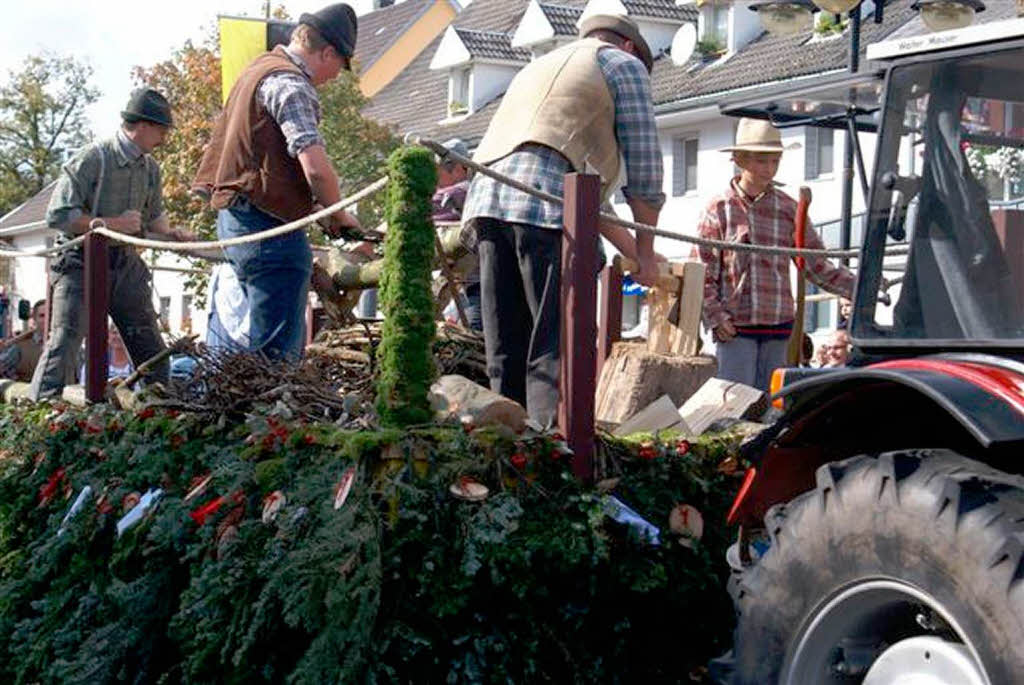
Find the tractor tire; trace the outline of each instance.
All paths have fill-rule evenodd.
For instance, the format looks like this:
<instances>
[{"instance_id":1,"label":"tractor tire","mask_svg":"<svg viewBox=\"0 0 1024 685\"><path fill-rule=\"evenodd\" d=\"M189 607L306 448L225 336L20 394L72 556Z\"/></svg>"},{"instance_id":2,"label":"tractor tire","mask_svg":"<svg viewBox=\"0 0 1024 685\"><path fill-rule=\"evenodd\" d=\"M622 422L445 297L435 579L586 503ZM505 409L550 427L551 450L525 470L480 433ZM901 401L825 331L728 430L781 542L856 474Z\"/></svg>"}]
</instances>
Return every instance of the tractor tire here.
<instances>
[{"instance_id":1,"label":"tractor tire","mask_svg":"<svg viewBox=\"0 0 1024 685\"><path fill-rule=\"evenodd\" d=\"M850 459L821 466L816 473L816 488L768 511L765 520L771 546L757 563L743 571L736 592L737 623L733 683L737 685L860 683L876 663L876 673L892 666L879 657L901 640L903 648L930 640L942 644L942 657L954 660L966 655L982 681L994 685L1024 683L1024 510L1024 478L1002 472L947 450L911 450ZM932 658L932 653L921 649L920 659ZM885 677L868 682L896 682Z\"/></svg>"}]
</instances>

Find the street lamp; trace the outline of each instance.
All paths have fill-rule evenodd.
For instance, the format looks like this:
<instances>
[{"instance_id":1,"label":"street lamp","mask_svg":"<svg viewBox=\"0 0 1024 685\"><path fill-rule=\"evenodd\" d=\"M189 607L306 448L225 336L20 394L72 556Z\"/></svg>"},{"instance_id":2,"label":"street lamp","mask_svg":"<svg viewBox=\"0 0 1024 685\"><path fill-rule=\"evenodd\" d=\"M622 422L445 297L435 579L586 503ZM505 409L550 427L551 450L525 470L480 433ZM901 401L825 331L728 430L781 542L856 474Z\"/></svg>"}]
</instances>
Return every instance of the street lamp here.
<instances>
[{"instance_id":1,"label":"street lamp","mask_svg":"<svg viewBox=\"0 0 1024 685\"><path fill-rule=\"evenodd\" d=\"M916 0L910 7L920 13L922 20L931 31L941 31L967 27L973 22L975 14L985 9L985 5L979 0Z\"/></svg>"}]
</instances>

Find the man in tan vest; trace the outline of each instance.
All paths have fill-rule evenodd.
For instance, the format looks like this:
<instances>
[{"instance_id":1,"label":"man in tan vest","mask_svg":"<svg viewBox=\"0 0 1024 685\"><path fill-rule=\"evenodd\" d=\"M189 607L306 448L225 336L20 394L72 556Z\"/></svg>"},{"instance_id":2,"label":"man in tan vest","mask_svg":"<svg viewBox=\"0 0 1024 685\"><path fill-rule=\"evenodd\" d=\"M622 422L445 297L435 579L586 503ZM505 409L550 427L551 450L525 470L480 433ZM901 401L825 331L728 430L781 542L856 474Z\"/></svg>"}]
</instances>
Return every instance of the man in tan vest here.
<instances>
[{"instance_id":1,"label":"man in tan vest","mask_svg":"<svg viewBox=\"0 0 1024 685\"><path fill-rule=\"evenodd\" d=\"M599 173L605 199L621 186L636 221L656 225L665 196L662 191L663 164L655 126L649 76L653 63L651 51L634 22L618 15L593 15L581 22L580 39L538 58L520 72L512 82L475 154L475 161L548 193L562 197L564 174L574 172ZM492 389L525 405L532 418L545 427L555 424L558 401L562 205L546 202L478 173L471 184L462 219L478 232L481 278L481 301L488 371ZM635 239L622 228L602 225L601 232L626 256L637 260L642 268L636 280L651 285L657 274L652 236L644 233Z\"/></svg>"},{"instance_id":2,"label":"man in tan vest","mask_svg":"<svg viewBox=\"0 0 1024 685\"><path fill-rule=\"evenodd\" d=\"M341 200L337 174L330 163L319 128L320 104L315 88L335 79L342 70L349 70L356 43L357 21L354 10L341 2L311 14L302 14L288 45L263 54L247 66L233 86L203 158L192 189L209 199L212 207L218 210L218 238L230 238L259 232L309 215L317 203L326 207ZM258 243L225 249L250 306L249 346L274 358L297 360L301 355L305 334L305 308L312 265L311 249L305 231L301 230ZM336 236L359 227L358 221L343 209L332 215L328 233Z\"/></svg>"}]
</instances>

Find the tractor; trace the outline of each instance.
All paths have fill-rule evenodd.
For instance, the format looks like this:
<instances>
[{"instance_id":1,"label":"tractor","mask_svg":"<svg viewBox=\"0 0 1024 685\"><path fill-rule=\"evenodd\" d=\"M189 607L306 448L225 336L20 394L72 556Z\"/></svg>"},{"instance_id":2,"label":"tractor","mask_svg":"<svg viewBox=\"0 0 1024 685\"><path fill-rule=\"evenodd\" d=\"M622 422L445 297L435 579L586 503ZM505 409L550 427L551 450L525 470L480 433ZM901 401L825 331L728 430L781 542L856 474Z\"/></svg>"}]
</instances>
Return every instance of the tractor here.
<instances>
[{"instance_id":1,"label":"tractor","mask_svg":"<svg viewBox=\"0 0 1024 685\"><path fill-rule=\"evenodd\" d=\"M740 531L730 554L730 590L738 613L729 681L736 684L999 685L1024 682L1024 205L1007 203L1006 195L1021 197L1024 159L1024 18L871 45L867 71L823 79L812 87L768 93L754 101L723 103L726 114L768 117L778 126L819 126L875 135L876 152L867 196L852 322L853 359L845 369L780 369L775 374L772 399L780 408L773 423L741 448L750 465L728 518Z\"/></svg>"}]
</instances>

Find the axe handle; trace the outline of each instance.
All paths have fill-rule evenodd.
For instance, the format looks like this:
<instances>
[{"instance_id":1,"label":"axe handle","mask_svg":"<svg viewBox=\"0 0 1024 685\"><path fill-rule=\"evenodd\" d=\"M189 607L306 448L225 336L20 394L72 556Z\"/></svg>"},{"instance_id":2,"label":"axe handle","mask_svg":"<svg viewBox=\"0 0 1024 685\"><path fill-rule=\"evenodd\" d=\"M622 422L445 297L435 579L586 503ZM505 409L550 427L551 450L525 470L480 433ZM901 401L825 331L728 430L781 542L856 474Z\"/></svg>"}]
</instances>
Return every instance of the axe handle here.
<instances>
[{"instance_id":1,"label":"axe handle","mask_svg":"<svg viewBox=\"0 0 1024 685\"><path fill-rule=\"evenodd\" d=\"M793 329L787 349L787 363L791 366L798 366L801 361L806 291L805 260L803 256L798 256L793 258L798 270L797 279L796 308ZM800 189L795 219L794 234L794 246L798 248L805 248L805 239L809 208L812 198L811 190L803 185Z\"/></svg>"}]
</instances>

